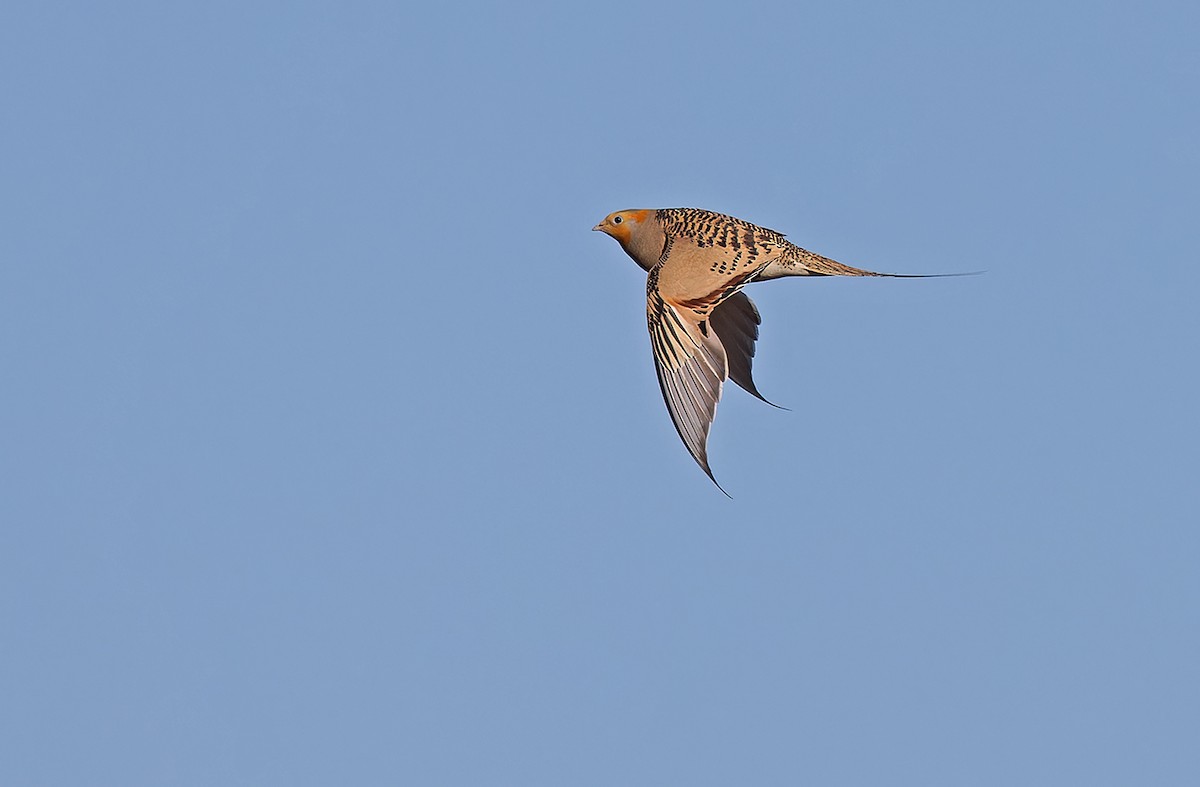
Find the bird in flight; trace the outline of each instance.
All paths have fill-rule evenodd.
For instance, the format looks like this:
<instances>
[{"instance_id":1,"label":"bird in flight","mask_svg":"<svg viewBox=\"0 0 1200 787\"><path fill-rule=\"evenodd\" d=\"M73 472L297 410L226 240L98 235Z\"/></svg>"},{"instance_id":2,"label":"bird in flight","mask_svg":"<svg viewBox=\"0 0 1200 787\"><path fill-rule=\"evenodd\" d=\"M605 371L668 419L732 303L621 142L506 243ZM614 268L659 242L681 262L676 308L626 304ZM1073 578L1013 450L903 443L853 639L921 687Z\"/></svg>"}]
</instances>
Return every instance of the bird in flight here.
<instances>
[{"instance_id":1,"label":"bird in flight","mask_svg":"<svg viewBox=\"0 0 1200 787\"><path fill-rule=\"evenodd\" d=\"M723 493L709 466L706 442L726 377L749 393L770 405L755 386L751 372L760 319L759 311L741 288L750 283L788 276L855 276L921 278L925 276L879 273L851 267L798 247L787 240L783 234L733 217L697 208L627 209L610 214L592 229L613 237L636 263L647 272L647 320L659 385L673 423L692 457Z\"/></svg>"}]
</instances>

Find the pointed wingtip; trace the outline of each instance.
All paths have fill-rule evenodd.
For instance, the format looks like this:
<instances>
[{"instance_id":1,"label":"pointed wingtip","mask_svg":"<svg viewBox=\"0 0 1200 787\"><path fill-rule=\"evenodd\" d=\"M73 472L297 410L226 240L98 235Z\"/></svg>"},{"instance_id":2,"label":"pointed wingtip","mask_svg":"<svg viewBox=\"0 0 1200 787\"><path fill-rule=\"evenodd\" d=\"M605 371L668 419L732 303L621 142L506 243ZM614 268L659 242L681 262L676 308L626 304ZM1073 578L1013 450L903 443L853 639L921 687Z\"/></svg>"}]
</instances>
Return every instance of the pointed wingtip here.
<instances>
[{"instance_id":1,"label":"pointed wingtip","mask_svg":"<svg viewBox=\"0 0 1200 787\"><path fill-rule=\"evenodd\" d=\"M716 480L710 472L709 474L709 478L720 491L724 495L731 500L733 499L732 495L727 492Z\"/></svg>"},{"instance_id":2,"label":"pointed wingtip","mask_svg":"<svg viewBox=\"0 0 1200 787\"><path fill-rule=\"evenodd\" d=\"M791 411L791 409L781 405L779 405L763 396L756 391L750 391L756 398L774 408L786 411Z\"/></svg>"},{"instance_id":3,"label":"pointed wingtip","mask_svg":"<svg viewBox=\"0 0 1200 787\"><path fill-rule=\"evenodd\" d=\"M759 400L777 409L786 411L790 411L790 408L777 404L763 396L755 387L740 386L750 394Z\"/></svg>"},{"instance_id":4,"label":"pointed wingtip","mask_svg":"<svg viewBox=\"0 0 1200 787\"><path fill-rule=\"evenodd\" d=\"M728 498L732 500L732 496L726 491L716 479L706 460L701 462L697 457L697 462L704 471L714 485Z\"/></svg>"}]
</instances>

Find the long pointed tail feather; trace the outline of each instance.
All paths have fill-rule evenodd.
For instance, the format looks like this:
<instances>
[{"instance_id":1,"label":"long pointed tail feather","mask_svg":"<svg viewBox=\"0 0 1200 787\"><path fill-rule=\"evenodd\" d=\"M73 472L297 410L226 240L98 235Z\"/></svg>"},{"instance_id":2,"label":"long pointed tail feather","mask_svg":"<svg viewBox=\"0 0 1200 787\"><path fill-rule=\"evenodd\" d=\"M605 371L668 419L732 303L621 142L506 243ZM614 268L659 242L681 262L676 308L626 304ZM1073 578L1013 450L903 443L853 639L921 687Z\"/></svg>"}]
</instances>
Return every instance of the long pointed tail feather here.
<instances>
[{"instance_id":1,"label":"long pointed tail feather","mask_svg":"<svg viewBox=\"0 0 1200 787\"><path fill-rule=\"evenodd\" d=\"M791 246L782 256L768 266L755 280L762 281L787 276L844 276L867 277L912 278L934 278L978 275L984 271L960 273L932 274L900 274L879 272L853 267L796 246Z\"/></svg>"}]
</instances>

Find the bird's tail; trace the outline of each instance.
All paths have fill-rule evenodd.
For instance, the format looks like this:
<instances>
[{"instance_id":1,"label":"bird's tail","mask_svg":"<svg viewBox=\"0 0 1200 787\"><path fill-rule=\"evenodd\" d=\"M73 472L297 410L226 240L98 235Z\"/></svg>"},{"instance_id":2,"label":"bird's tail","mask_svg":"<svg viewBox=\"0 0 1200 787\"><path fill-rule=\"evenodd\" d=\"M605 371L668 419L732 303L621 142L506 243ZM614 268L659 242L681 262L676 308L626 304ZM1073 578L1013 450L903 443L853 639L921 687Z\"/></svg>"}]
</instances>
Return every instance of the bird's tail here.
<instances>
[{"instance_id":1,"label":"bird's tail","mask_svg":"<svg viewBox=\"0 0 1200 787\"><path fill-rule=\"evenodd\" d=\"M768 266L755 280L765 280L785 276L846 276L869 277L914 278L932 278L977 275L980 271L964 273L934 274L898 274L877 272L853 267L795 246L793 253L785 256Z\"/></svg>"}]
</instances>

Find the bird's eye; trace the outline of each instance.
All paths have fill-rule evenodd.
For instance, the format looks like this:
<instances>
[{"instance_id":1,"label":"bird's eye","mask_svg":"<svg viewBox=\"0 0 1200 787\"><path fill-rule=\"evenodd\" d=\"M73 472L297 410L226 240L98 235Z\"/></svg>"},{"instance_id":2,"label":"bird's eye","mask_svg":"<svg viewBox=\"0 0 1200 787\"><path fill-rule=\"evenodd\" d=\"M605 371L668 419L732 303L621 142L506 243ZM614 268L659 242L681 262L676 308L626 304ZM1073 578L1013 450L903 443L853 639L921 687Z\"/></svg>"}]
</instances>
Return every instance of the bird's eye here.
<instances>
[{"instance_id":1,"label":"bird's eye","mask_svg":"<svg viewBox=\"0 0 1200 787\"><path fill-rule=\"evenodd\" d=\"M623 222L623 218L620 216L616 216L612 219L613 224L620 224Z\"/></svg>"}]
</instances>

